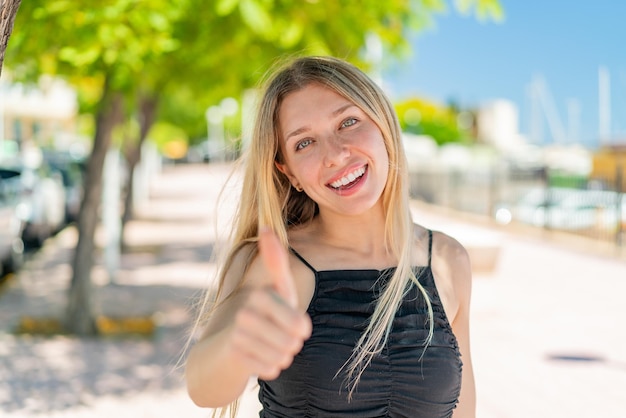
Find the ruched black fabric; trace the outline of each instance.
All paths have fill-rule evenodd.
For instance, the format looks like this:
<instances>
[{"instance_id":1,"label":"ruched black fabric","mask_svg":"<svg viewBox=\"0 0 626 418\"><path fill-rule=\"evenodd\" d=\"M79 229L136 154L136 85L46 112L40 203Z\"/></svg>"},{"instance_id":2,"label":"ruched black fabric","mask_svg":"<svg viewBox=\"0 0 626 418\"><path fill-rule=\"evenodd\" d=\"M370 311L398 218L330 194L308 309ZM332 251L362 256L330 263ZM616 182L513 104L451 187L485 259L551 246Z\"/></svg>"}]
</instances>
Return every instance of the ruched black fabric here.
<instances>
[{"instance_id":1,"label":"ruched black fabric","mask_svg":"<svg viewBox=\"0 0 626 418\"><path fill-rule=\"evenodd\" d=\"M307 311L313 322L312 335L289 368L283 371L277 379L270 381L259 380L259 399L263 407L260 418L343 417L443 418L450 417L459 397L461 382L462 364L457 343L445 314L435 284L430 265L415 268L416 275L429 294L434 312L434 337L426 349L424 345L429 329L427 305L417 286L411 287L395 317L390 337L382 352L374 357L371 363L364 371L353 397L349 400L344 371L335 376L347 360L373 312L376 297L395 268L383 270L356 270L316 271L300 257L315 273L316 289Z\"/></svg>"}]
</instances>

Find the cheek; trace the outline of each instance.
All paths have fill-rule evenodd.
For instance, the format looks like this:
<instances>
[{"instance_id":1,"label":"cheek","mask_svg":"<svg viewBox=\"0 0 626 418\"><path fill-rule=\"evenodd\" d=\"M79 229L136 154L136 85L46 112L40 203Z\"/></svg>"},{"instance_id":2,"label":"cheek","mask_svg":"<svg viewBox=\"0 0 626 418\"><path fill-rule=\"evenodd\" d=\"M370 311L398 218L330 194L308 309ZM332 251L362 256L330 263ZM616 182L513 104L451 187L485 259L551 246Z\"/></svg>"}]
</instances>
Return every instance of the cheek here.
<instances>
[{"instance_id":1,"label":"cheek","mask_svg":"<svg viewBox=\"0 0 626 418\"><path fill-rule=\"evenodd\" d=\"M375 157L377 169L382 173L383 172L388 173L390 163L388 151L385 145L384 140L380 134L371 138L372 141L371 146L372 153Z\"/></svg>"},{"instance_id":2,"label":"cheek","mask_svg":"<svg viewBox=\"0 0 626 418\"><path fill-rule=\"evenodd\" d=\"M303 181L314 178L315 174L319 172L321 164L320 159L316 157L313 153L307 155L300 158L295 159L293 166L294 172L297 172L299 177L303 179Z\"/></svg>"},{"instance_id":3,"label":"cheek","mask_svg":"<svg viewBox=\"0 0 626 418\"><path fill-rule=\"evenodd\" d=\"M368 146L373 152L376 156L382 159L388 159L388 152L383 138L380 132L374 132L367 136Z\"/></svg>"},{"instance_id":4,"label":"cheek","mask_svg":"<svg viewBox=\"0 0 626 418\"><path fill-rule=\"evenodd\" d=\"M319 171L319 159L311 151L310 153L302 154L294 156L294 155L287 157L287 165L291 174L301 182L305 182L309 179L313 178L315 173Z\"/></svg>"}]
</instances>

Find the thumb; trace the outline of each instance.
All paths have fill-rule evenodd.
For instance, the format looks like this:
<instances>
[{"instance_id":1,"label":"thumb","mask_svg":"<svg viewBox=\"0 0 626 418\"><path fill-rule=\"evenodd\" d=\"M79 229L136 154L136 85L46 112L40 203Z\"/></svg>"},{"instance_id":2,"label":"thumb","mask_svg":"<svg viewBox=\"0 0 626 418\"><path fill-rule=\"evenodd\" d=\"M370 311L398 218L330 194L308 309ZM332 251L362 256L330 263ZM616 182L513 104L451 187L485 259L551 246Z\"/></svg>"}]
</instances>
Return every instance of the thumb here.
<instances>
[{"instance_id":1,"label":"thumb","mask_svg":"<svg viewBox=\"0 0 626 418\"><path fill-rule=\"evenodd\" d=\"M275 291L293 308L297 307L298 298L291 270L289 266L287 251L282 245L274 232L266 226L260 229L259 238L259 249L262 260L270 276L271 281Z\"/></svg>"}]
</instances>

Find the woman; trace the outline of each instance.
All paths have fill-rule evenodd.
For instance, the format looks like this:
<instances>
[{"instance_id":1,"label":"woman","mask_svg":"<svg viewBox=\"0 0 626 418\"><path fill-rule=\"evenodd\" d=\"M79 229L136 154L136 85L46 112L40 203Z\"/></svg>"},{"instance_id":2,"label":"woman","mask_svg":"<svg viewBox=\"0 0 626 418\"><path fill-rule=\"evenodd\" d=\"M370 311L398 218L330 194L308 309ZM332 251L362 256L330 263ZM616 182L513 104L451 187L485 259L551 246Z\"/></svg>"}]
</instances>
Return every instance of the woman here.
<instances>
[{"instance_id":1,"label":"woman","mask_svg":"<svg viewBox=\"0 0 626 418\"><path fill-rule=\"evenodd\" d=\"M475 417L474 383L469 346L470 265L465 249L451 237L413 223L409 208L407 167L397 117L381 89L356 67L331 57L303 57L278 70L270 80L261 100L251 144L246 157L242 194L230 251L222 270L215 302L206 318L204 336L191 348L186 365L187 390L195 403L204 407L223 407L239 399L250 377L258 377L262 417Z\"/></svg>"}]
</instances>

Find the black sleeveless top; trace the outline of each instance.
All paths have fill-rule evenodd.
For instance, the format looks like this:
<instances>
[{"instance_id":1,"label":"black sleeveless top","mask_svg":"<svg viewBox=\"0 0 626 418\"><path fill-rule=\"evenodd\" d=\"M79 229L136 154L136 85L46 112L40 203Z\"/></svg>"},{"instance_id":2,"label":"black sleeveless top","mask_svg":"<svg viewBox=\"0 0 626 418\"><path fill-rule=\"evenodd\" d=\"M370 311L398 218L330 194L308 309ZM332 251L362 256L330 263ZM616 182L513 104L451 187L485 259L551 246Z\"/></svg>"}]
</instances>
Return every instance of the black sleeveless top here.
<instances>
[{"instance_id":1,"label":"black sleeveless top","mask_svg":"<svg viewBox=\"0 0 626 418\"><path fill-rule=\"evenodd\" d=\"M429 248L428 265L414 268L417 277L430 296L434 315L434 335L430 344L424 348L429 328L427 305L418 288L412 285L396 314L388 341L381 353L375 356L365 370L355 391L349 401L344 371L335 376L349 358L375 307L376 297L395 268L380 270L339 270L317 271L298 254L294 252L314 273L316 282L315 291L307 311L313 322L312 336L308 339L290 367L282 372L277 379L270 381L259 380L259 399L263 407L260 418L355 417L361 418L378 417L442 418L451 416L460 394L462 364L456 339L446 316L436 288L430 264L433 232L429 231Z\"/></svg>"}]
</instances>

